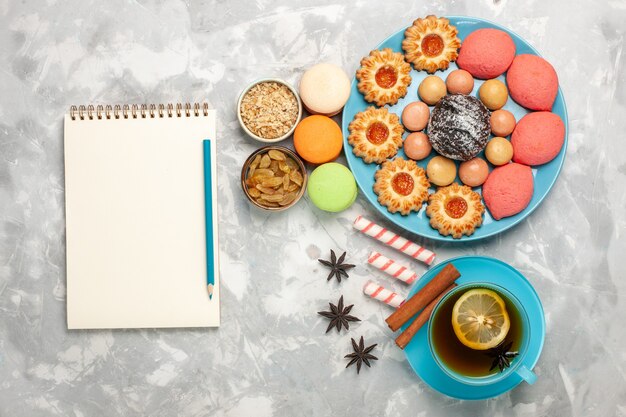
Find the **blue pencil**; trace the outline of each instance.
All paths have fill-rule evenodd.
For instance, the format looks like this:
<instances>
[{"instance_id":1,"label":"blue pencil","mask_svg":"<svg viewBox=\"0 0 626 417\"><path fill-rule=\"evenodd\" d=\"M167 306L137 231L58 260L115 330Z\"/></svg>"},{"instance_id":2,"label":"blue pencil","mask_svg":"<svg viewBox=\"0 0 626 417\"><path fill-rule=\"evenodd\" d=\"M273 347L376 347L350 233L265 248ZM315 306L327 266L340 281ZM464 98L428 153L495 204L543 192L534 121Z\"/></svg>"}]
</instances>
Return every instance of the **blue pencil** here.
<instances>
[{"instance_id":1,"label":"blue pencil","mask_svg":"<svg viewBox=\"0 0 626 417\"><path fill-rule=\"evenodd\" d=\"M212 186L211 161L211 151L210 140L203 140L204 156L204 183L205 205L205 225L206 247L207 271L207 287L210 299L212 299L214 284L214 256L213 237Z\"/></svg>"}]
</instances>

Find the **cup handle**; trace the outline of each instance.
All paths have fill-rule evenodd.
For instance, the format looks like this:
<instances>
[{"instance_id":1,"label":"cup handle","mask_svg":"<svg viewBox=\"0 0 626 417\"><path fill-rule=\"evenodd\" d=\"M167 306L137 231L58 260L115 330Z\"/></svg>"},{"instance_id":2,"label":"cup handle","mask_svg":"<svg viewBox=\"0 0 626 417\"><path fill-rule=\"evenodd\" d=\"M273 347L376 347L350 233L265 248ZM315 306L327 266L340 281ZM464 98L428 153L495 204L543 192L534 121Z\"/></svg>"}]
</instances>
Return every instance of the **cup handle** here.
<instances>
[{"instance_id":1,"label":"cup handle","mask_svg":"<svg viewBox=\"0 0 626 417\"><path fill-rule=\"evenodd\" d=\"M531 371L530 369L523 365L522 365L515 371L524 381L530 385L534 384L536 382L537 378L536 374Z\"/></svg>"}]
</instances>

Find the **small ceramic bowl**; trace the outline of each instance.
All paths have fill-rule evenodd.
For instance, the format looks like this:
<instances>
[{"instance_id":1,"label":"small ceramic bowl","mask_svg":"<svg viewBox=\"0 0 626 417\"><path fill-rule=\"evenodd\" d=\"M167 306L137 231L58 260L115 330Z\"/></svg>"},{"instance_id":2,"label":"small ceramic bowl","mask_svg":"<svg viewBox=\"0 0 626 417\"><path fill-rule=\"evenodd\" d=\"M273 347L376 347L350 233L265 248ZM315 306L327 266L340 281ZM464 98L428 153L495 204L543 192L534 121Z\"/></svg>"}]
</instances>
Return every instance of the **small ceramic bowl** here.
<instances>
[{"instance_id":1,"label":"small ceramic bowl","mask_svg":"<svg viewBox=\"0 0 626 417\"><path fill-rule=\"evenodd\" d=\"M277 146L270 145L261 148L253 152L246 160L243 165L241 173L241 185L244 193L249 201L254 205L264 210L276 212L285 210L293 206L301 199L305 192L308 179L308 175L303 161L297 155L294 151L282 146ZM257 155L265 153L273 149L278 150L284 153L295 161L301 171L303 179L303 183L295 199L287 205L279 207L271 207L265 206L259 203L250 195L246 181L248 175L249 167L252 162Z\"/></svg>"},{"instance_id":2,"label":"small ceramic bowl","mask_svg":"<svg viewBox=\"0 0 626 417\"><path fill-rule=\"evenodd\" d=\"M285 139L292 135L302 116L302 103L299 95L295 88L285 81L277 78L265 78L253 82L244 88L237 101L237 114L240 126L250 137L258 141L266 143L275 143ZM264 82L275 82L286 86L294 95L298 104L298 115L293 125L287 133L277 138L269 139L261 137L251 132L245 124L241 116L241 107L242 99L251 88L258 84L263 83Z\"/></svg>"}]
</instances>

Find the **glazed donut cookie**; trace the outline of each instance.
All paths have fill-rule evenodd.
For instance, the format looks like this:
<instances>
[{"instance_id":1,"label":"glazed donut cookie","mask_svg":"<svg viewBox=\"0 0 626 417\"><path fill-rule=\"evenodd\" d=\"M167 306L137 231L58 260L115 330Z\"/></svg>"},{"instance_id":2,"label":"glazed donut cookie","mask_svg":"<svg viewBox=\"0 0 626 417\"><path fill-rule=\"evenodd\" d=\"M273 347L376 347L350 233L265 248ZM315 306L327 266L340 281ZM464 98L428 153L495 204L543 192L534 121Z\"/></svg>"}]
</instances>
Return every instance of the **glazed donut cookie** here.
<instances>
[{"instance_id":1,"label":"glazed donut cookie","mask_svg":"<svg viewBox=\"0 0 626 417\"><path fill-rule=\"evenodd\" d=\"M492 28L482 28L471 33L464 39L456 65L467 71L477 78L484 79L490 79L495 78L506 72L515 57L516 49L515 44L511 37L504 31Z\"/></svg>"},{"instance_id":2,"label":"glazed donut cookie","mask_svg":"<svg viewBox=\"0 0 626 417\"><path fill-rule=\"evenodd\" d=\"M486 205L494 219L497 220L518 214L526 208L530 202L532 198L534 187L534 181L531 168L526 165L515 163L509 163L494 169L489 175L482 187L482 195Z\"/></svg>"},{"instance_id":3,"label":"glazed donut cookie","mask_svg":"<svg viewBox=\"0 0 626 417\"><path fill-rule=\"evenodd\" d=\"M456 60L458 56L458 50L461 46L461 42L457 36L458 31L455 26L450 25L449 20L445 18L438 18L434 15L430 15L425 18L419 18L414 21L412 26L407 29L404 34L404 39L402 43L402 48L405 52L405 57L408 62L412 63L416 70L425 70L431 74L439 70L444 70L448 68L450 63Z\"/></svg>"},{"instance_id":4,"label":"glazed donut cookie","mask_svg":"<svg viewBox=\"0 0 626 417\"><path fill-rule=\"evenodd\" d=\"M348 127L350 133L348 139L349 144L353 147L353 153L358 157L363 159L365 163L381 163L387 159L394 156L402 146L402 136L404 129L399 120L398 116L390 112L385 108L381 108L369 107L368 109L355 115L355 117Z\"/></svg>"},{"instance_id":5,"label":"glazed donut cookie","mask_svg":"<svg viewBox=\"0 0 626 417\"><path fill-rule=\"evenodd\" d=\"M476 228L481 226L483 220L482 216L485 210L480 195L467 186L462 186L456 183L454 183L446 187L439 188L437 192L430 195L426 212L427 216L430 217L430 224L434 229L438 230L441 235L446 236L450 235L457 240L464 235L468 236L474 233Z\"/></svg>"},{"instance_id":6,"label":"glazed donut cookie","mask_svg":"<svg viewBox=\"0 0 626 417\"><path fill-rule=\"evenodd\" d=\"M375 183L373 187L374 192L378 195L378 200L381 205L386 206L389 212L394 213L399 212L403 215L407 215L412 211L419 211L428 197L428 189L430 185L424 170L420 167L414 161L401 158L396 159L384 162L381 167L375 174Z\"/></svg>"},{"instance_id":7,"label":"glazed donut cookie","mask_svg":"<svg viewBox=\"0 0 626 417\"><path fill-rule=\"evenodd\" d=\"M521 105L531 110L542 111L550 111L552 107L558 92L558 78L556 72L550 63L541 57L529 54L522 54L515 57L507 73L507 83L511 98Z\"/></svg>"},{"instance_id":8,"label":"glazed donut cookie","mask_svg":"<svg viewBox=\"0 0 626 417\"><path fill-rule=\"evenodd\" d=\"M544 164L554 159L559 153L563 147L565 136L565 125L559 116L550 112L531 112L524 116L519 122L515 128L511 137L511 142L513 149L513 161L520 163L534 166Z\"/></svg>"},{"instance_id":9,"label":"glazed donut cookie","mask_svg":"<svg viewBox=\"0 0 626 417\"><path fill-rule=\"evenodd\" d=\"M357 86L359 91L363 94L366 101L374 103L379 106L383 106L387 104L396 104L399 99L405 96L407 92L407 88L411 82L410 71L410 65L404 60L404 56L398 52L394 52L389 47L382 50L372 50L369 55L361 60L361 66L356 73L356 77L359 82Z\"/></svg>"}]
</instances>

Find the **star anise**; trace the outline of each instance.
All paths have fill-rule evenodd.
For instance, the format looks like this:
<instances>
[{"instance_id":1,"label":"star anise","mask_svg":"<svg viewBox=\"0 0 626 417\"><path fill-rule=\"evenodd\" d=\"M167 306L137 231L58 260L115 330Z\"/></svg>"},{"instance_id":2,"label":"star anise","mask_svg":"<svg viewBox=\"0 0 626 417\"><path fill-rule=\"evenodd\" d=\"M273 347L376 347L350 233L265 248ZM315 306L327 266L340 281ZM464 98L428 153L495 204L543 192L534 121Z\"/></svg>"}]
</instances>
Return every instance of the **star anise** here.
<instances>
[{"instance_id":1,"label":"star anise","mask_svg":"<svg viewBox=\"0 0 626 417\"><path fill-rule=\"evenodd\" d=\"M330 311L324 311L317 313L331 320L326 331L327 334L333 327L337 327L337 332L340 332L342 325L347 330L349 330L349 321L360 321L360 319L356 317L349 314L353 306L354 305L349 305L344 308L343 295L339 299L337 306L329 302Z\"/></svg>"},{"instance_id":2,"label":"star anise","mask_svg":"<svg viewBox=\"0 0 626 417\"><path fill-rule=\"evenodd\" d=\"M488 350L485 354L490 357L494 358L491 366L489 370L490 371L498 367L501 373L507 368L511 366L511 359L512 359L520 354L517 351L513 352L509 351L513 343L512 341L507 344L501 343L494 348Z\"/></svg>"},{"instance_id":3,"label":"star anise","mask_svg":"<svg viewBox=\"0 0 626 417\"><path fill-rule=\"evenodd\" d=\"M359 373L363 362L369 367L371 367L369 360L379 360L376 356L369 354L377 345L377 344L372 345L366 348L365 347L363 336L361 336L358 346L356 342L352 337L351 341L354 352L344 356L347 358L351 358L350 362L346 366L346 368L355 363L356 363L357 367L357 374Z\"/></svg>"},{"instance_id":4,"label":"star anise","mask_svg":"<svg viewBox=\"0 0 626 417\"><path fill-rule=\"evenodd\" d=\"M355 267L355 265L343 263L346 256L346 251L337 259L335 252L331 249L331 260L329 261L321 259L318 259L319 262L328 267L332 269L328 276L327 281L331 280L334 275L339 282L341 282L342 276L349 277L347 270Z\"/></svg>"}]
</instances>

